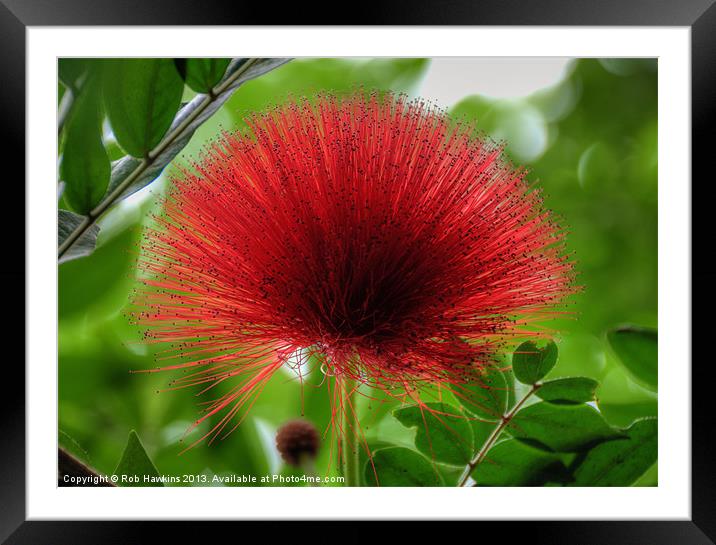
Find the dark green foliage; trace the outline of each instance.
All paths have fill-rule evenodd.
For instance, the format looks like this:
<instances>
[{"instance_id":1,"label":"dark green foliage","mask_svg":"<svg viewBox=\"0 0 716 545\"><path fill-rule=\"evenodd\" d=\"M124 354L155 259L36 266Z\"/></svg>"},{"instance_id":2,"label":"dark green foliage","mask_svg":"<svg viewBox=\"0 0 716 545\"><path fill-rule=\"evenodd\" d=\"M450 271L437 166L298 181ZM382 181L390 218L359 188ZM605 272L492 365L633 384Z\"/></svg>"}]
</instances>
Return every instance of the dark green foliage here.
<instances>
[{"instance_id":1,"label":"dark green foliage","mask_svg":"<svg viewBox=\"0 0 716 545\"><path fill-rule=\"evenodd\" d=\"M103 90L107 114L118 142L126 152L135 157L144 157L157 146L169 128L179 107L184 87L183 82L173 62L169 59L118 59L109 62L105 70Z\"/></svg>"},{"instance_id":2,"label":"dark green foliage","mask_svg":"<svg viewBox=\"0 0 716 545\"><path fill-rule=\"evenodd\" d=\"M593 379L585 377L570 377L557 379L544 382L536 392L537 396L546 401L557 402L584 402L593 401L595 397L595 393L599 383Z\"/></svg>"},{"instance_id":3,"label":"dark green foliage","mask_svg":"<svg viewBox=\"0 0 716 545\"><path fill-rule=\"evenodd\" d=\"M482 419L493 420L499 420L507 409L509 394L509 389L505 371L495 365L487 367L470 382L457 385L455 389L455 395L463 406L471 413Z\"/></svg>"},{"instance_id":4,"label":"dark green foliage","mask_svg":"<svg viewBox=\"0 0 716 545\"><path fill-rule=\"evenodd\" d=\"M180 73L186 84L193 90L199 93L209 93L212 88L221 80L231 60L227 58L191 58L187 59L176 59L175 62Z\"/></svg>"},{"instance_id":5,"label":"dark green foliage","mask_svg":"<svg viewBox=\"0 0 716 545\"><path fill-rule=\"evenodd\" d=\"M206 122L218 111L231 96L235 89L247 82L264 74L287 62L288 59L265 58L256 60L246 71L242 71L238 76L232 79L232 83L196 116L196 111L204 105L204 98L196 97L184 106L176 115L169 130L171 132L192 115L192 120L180 137L175 138L152 162L150 166L137 177L122 193L120 197L124 198L141 189L151 183L161 174L164 169L192 140L196 131L204 128L204 137L216 137L218 128L210 123L205 126ZM109 188L110 192L124 182L141 165L141 160L131 156L126 156L113 164L112 173ZM233 76L243 65L249 59L240 59L230 66L225 76L224 81ZM200 144L196 144L192 149L194 153L199 152Z\"/></svg>"},{"instance_id":6,"label":"dark green foliage","mask_svg":"<svg viewBox=\"0 0 716 545\"><path fill-rule=\"evenodd\" d=\"M60 178L65 184L63 199L78 214L87 214L100 202L106 191L110 177L110 162L102 141L101 112L101 94L98 74L92 74L73 104L65 130L62 159L60 169Z\"/></svg>"},{"instance_id":7,"label":"dark green foliage","mask_svg":"<svg viewBox=\"0 0 716 545\"><path fill-rule=\"evenodd\" d=\"M607 439L618 437L621 433L607 424L598 411L592 407L584 404L574 405L561 405L545 402L540 402L529 406L518 412L508 427L509 433L515 437L535 440L555 451L566 452L582 450Z\"/></svg>"},{"instance_id":8,"label":"dark green foliage","mask_svg":"<svg viewBox=\"0 0 716 545\"><path fill-rule=\"evenodd\" d=\"M625 437L607 441L590 450L576 465L574 472L575 479L571 486L627 486L632 484L648 470L657 461L658 447L658 423L655 417L636 421L625 431Z\"/></svg>"},{"instance_id":9,"label":"dark green foliage","mask_svg":"<svg viewBox=\"0 0 716 545\"><path fill-rule=\"evenodd\" d=\"M83 214L100 213L100 209L92 210L101 202L104 207L112 205L154 181L168 164L189 142L196 130L212 116L240 85L284 63L287 59L261 59L207 59L204 68L196 72L197 58L192 64L192 74L212 80L217 75L224 82L219 95L212 95L208 104L201 96L187 104L176 113L185 87L175 64L165 59L116 59L112 60L60 59L59 69L62 80L59 89L62 99L59 141L59 149L64 151L61 173L66 190L60 201L60 208L70 208ZM97 227L93 225L68 249L63 248L59 261L63 262L93 253ZM73 219L61 218L61 244L71 233L68 228L82 223ZM103 114L108 116L113 131L112 135L101 135ZM154 147L167 136L159 151ZM125 184L123 191L115 193L116 187ZM180 66L186 77L187 62ZM157 152L156 156L148 156L152 148ZM126 155L120 144L132 155ZM71 123L61 122L70 117ZM171 137L166 134L175 130Z\"/></svg>"},{"instance_id":10,"label":"dark green foliage","mask_svg":"<svg viewBox=\"0 0 716 545\"><path fill-rule=\"evenodd\" d=\"M417 428L415 443L416 448L427 457L436 461L456 465L466 465L474 453L474 445L473 434L467 418L457 409L445 403L427 403L425 408L414 406L396 409L393 414L404 426Z\"/></svg>"},{"instance_id":11,"label":"dark green foliage","mask_svg":"<svg viewBox=\"0 0 716 545\"><path fill-rule=\"evenodd\" d=\"M368 462L364 468L364 474L365 482L370 486L396 487L401 486L419 487L430 486L441 486L443 481L434 464L419 454L409 449L397 447L391 447L378 450L373 453L372 463ZM376 472L378 477L376 482Z\"/></svg>"},{"instance_id":12,"label":"dark green foliage","mask_svg":"<svg viewBox=\"0 0 716 545\"><path fill-rule=\"evenodd\" d=\"M556 344L551 340L543 347L538 347L536 343L532 341L527 341L519 346L514 352L512 360L512 366L515 377L524 384L534 384L546 376L556 364L558 352Z\"/></svg>"},{"instance_id":13,"label":"dark green foliage","mask_svg":"<svg viewBox=\"0 0 716 545\"><path fill-rule=\"evenodd\" d=\"M118 464L113 473L119 479L117 483L120 486L164 486L159 479L159 472L147 454L136 432L132 430L129 435L126 447Z\"/></svg>"},{"instance_id":14,"label":"dark green foliage","mask_svg":"<svg viewBox=\"0 0 716 545\"><path fill-rule=\"evenodd\" d=\"M632 326L624 326L609 331L607 337L612 348L621 362L639 383L650 389L656 391L658 384L658 337L655 329Z\"/></svg>"},{"instance_id":15,"label":"dark green foliage","mask_svg":"<svg viewBox=\"0 0 716 545\"><path fill-rule=\"evenodd\" d=\"M473 471L472 476L478 486L538 486L564 476L568 471L558 455L518 439L507 439L494 446L490 451L486 460Z\"/></svg>"}]
</instances>

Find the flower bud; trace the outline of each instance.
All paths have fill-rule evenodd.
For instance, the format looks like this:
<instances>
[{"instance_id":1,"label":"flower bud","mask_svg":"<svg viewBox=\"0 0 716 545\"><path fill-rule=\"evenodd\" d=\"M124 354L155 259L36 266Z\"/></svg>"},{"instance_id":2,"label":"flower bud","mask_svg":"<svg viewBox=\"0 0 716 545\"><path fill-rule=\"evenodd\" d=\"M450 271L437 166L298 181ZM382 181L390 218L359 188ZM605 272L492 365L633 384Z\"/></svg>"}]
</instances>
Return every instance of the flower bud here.
<instances>
[{"instance_id":1,"label":"flower bud","mask_svg":"<svg viewBox=\"0 0 716 545\"><path fill-rule=\"evenodd\" d=\"M315 427L311 422L302 419L298 419L287 422L279 429L276 436L276 446L284 461L288 464L294 466L299 466L307 459L312 459L316 457L320 443L319 435Z\"/></svg>"}]
</instances>

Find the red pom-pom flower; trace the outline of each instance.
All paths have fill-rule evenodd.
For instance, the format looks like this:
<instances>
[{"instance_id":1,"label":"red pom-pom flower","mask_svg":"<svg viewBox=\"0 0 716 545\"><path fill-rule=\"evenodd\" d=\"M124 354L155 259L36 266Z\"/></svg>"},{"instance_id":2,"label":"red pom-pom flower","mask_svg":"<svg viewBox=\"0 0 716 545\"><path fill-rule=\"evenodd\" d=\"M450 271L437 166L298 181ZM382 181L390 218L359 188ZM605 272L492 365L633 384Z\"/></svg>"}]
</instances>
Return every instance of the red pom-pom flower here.
<instances>
[{"instance_id":1,"label":"red pom-pom flower","mask_svg":"<svg viewBox=\"0 0 716 545\"><path fill-rule=\"evenodd\" d=\"M428 104L388 94L358 94L345 98L322 96L312 101L296 101L250 118L246 133L223 134L191 168L174 177L163 211L144 235L140 260L141 279L136 316L151 342L169 343L168 356L179 359L163 369L185 369L175 386L201 385L206 390L223 381L234 381L232 390L209 404L199 421L221 414L210 435L232 430L270 377L293 355L321 355L325 372L335 377L336 388L349 379L394 392L417 392L422 384L458 385L494 360L497 348L509 335L524 334L523 325L543 317L572 290L572 264L564 254L563 234L543 206L540 192L527 184L524 170L508 163L501 147Z\"/></svg>"}]
</instances>

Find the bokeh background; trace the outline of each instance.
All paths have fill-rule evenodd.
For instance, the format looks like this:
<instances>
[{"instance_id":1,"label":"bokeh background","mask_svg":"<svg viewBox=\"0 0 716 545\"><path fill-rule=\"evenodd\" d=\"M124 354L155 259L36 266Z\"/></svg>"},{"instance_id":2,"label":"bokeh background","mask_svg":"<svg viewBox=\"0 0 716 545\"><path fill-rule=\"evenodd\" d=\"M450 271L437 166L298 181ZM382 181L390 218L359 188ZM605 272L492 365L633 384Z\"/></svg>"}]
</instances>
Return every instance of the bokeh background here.
<instances>
[{"instance_id":1,"label":"bokeh background","mask_svg":"<svg viewBox=\"0 0 716 545\"><path fill-rule=\"evenodd\" d=\"M397 91L431 100L454 115L470 119L497 140L505 140L510 158L530 168L530 179L544 189L546 204L556 212L569 231L568 248L574 252L582 291L571 300L572 315L548 324L555 329L561 358L549 376L584 375L600 380L599 408L610 423L624 427L640 416L656 416L657 395L637 385L617 361L605 339L605 330L626 323L657 327L657 61L649 59L496 59L297 59L239 88L225 105L195 133L190 143L156 182L122 202L99 221L101 229L95 254L59 265L59 443L104 474L113 472L132 429L136 430L160 473L167 475L244 473L258 475L285 471L274 447L275 430L284 422L303 414L324 430L330 418L327 391L318 372L309 375L303 387L291 370L277 374L256 402L247 420L225 440L198 446L180 455L186 443L178 442L196 416L200 399L190 390L156 393L167 385L171 374L133 374L129 371L153 367L154 348L141 344L141 334L124 315L134 284L137 244L149 212L156 208L175 166L194 158L218 131L240 129L246 113L279 103L291 95L312 95L319 91L348 92L358 87ZM366 431L371 440L410 444L412 431L398 425L386 407L364 405ZM318 461L319 474L336 464L327 439ZM104 141L113 159L122 155L108 129ZM643 485L656 483L656 466L641 479ZM194 95L186 91L185 101Z\"/></svg>"}]
</instances>

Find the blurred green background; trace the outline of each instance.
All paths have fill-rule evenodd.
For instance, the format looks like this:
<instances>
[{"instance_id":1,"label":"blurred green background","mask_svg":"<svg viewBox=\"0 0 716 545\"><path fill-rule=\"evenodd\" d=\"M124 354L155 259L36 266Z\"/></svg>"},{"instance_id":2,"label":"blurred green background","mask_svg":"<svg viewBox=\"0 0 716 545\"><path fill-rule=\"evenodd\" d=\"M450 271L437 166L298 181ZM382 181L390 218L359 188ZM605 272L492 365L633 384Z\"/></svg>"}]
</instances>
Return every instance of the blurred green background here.
<instances>
[{"instance_id":1,"label":"blurred green background","mask_svg":"<svg viewBox=\"0 0 716 545\"><path fill-rule=\"evenodd\" d=\"M348 92L358 86L404 92L417 97L431 69L431 59L297 59L239 88L229 101L197 131L188 145L157 182L118 205L102 219L98 247L94 255L59 265L59 441L101 472L113 472L132 428L136 429L160 473L167 475L243 473L259 475L283 470L274 446L275 428L304 412L323 431L329 423L328 394L318 371L307 378L302 403L301 386L291 372L277 374L258 399L245 423L225 440L198 446L180 455L185 445L178 441L197 414L199 399L191 390L158 393L170 380L171 374L132 374L128 371L153 367L153 348L142 344L139 331L129 324L124 312L134 286L137 245L144 221L166 186L165 174L198 154L204 144L222 130L241 128L244 114L280 102L290 95L311 95L319 91ZM605 330L623 323L657 326L657 68L655 60L589 59L569 61L559 82L523 97L502 98L480 95L481 88L465 88L463 98L453 104L438 104L454 115L476 120L479 128L507 143L507 151L514 161L529 166L531 179L544 189L546 201L568 229L568 247L575 255L582 291L571 300L572 316L547 324L558 331L559 363L549 376L584 375L600 380L599 408L610 423L624 427L638 417L657 415L657 395L638 386L618 363L605 340ZM396 423L387 408L365 405L367 432L371 439L409 442L411 432ZM333 473L336 469L335 454L326 440L318 461L319 474L325 472L332 454ZM655 468L641 484L655 483ZM111 133L104 144L113 149ZM186 439L198 438L199 430ZM185 91L184 101L194 95Z\"/></svg>"}]
</instances>

